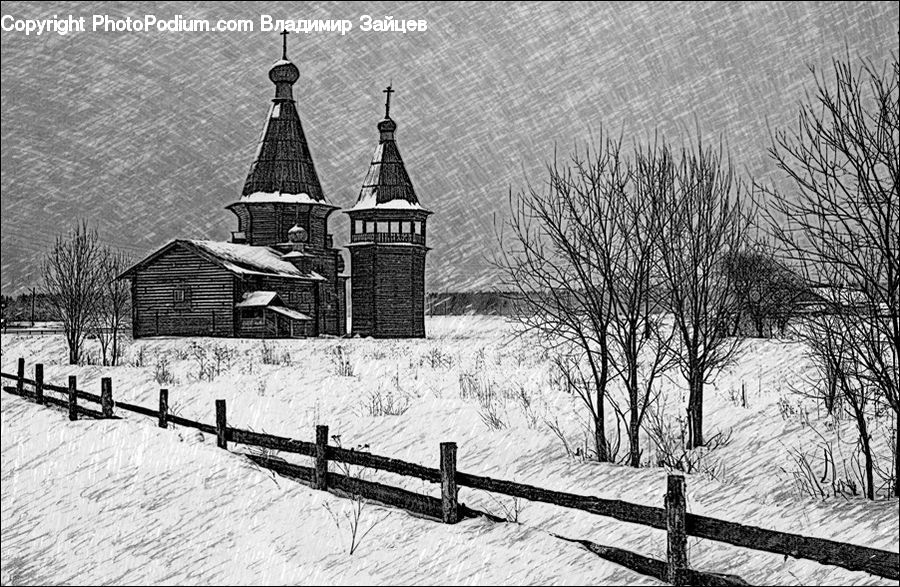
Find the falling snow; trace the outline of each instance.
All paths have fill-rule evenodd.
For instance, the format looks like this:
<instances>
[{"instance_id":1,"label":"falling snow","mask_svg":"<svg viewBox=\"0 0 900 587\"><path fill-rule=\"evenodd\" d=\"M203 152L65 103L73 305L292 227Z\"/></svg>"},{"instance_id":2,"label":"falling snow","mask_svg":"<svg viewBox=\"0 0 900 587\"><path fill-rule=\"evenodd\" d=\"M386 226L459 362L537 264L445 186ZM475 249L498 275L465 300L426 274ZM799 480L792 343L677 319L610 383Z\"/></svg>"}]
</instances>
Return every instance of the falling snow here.
<instances>
[{"instance_id":1,"label":"falling snow","mask_svg":"<svg viewBox=\"0 0 900 587\"><path fill-rule=\"evenodd\" d=\"M369 521L386 516L352 557L345 553L346 535L335 527L323 505L341 512L348 502L259 470L239 455L215 448L215 439L190 429L160 430L153 420L126 413L125 420L68 422L65 414L1 393L3 582L111 583L590 584L653 584L651 580L594 557L576 545L555 541L550 532L664 558L666 533L562 508L527 502L517 525L471 520L448 526L373 506ZM14 371L17 356L46 363L46 379L58 382L75 373L84 389L98 389L100 376L113 376L115 399L153 407L157 400L156 364L165 356L176 382L168 384L171 411L185 417L212 423L214 399L227 399L229 424L263 432L312 441L315 424L326 423L346 448L368 443L372 452L436 467L440 441L458 442L460 470L566 491L661 507L667 472L654 466L634 469L567 458L560 442L539 419L556 419L575 444L583 440L583 418L572 398L552 382L550 363L528 339L513 339L504 319L473 317L428 318L429 340L398 341L313 339L268 342L281 364L262 364L262 341L210 339L150 339L131 344L122 367L66 367L63 337L2 336L2 370ZM833 442L842 435L849 455L852 422L833 423L791 390L808 384L809 366L800 345L782 340L753 341L738 363L716 380L708 394L705 419L717 431L731 430L732 441L714 454L721 467L714 475L687 475L689 511L742 523L898 551L897 500L815 499L800 494L790 481L791 449L817 446L820 433ZM753 584L892 584L865 574L691 538L690 561L698 569L736 574ZM196 343L207 348L220 345L233 350L232 365L213 381L199 380L191 346ZM463 389L467 377L496 392L497 410L506 427L492 430L482 419L483 406ZM512 500L462 488L459 498L468 505L500 515ZM438 487L418 480L373 472L371 478L437 496ZM400 415L372 415L373 398L390 396ZM672 383L667 409L673 417L683 410L682 389ZM533 398L529 413L515 397L521 388ZM746 388L747 408L736 406L735 391ZM349 362L349 375L338 366L339 357ZM886 450L878 429L878 451Z\"/></svg>"}]
</instances>

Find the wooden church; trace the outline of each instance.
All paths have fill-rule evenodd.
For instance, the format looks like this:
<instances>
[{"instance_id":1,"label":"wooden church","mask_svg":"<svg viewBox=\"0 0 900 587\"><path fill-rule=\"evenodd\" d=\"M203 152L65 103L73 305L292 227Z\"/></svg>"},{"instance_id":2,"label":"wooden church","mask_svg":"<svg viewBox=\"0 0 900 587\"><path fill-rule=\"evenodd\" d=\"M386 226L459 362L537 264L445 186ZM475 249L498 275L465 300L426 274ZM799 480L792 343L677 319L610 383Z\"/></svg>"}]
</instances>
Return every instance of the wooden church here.
<instances>
[{"instance_id":1,"label":"wooden church","mask_svg":"<svg viewBox=\"0 0 900 587\"><path fill-rule=\"evenodd\" d=\"M347 334L346 282L344 260L328 229L328 217L339 208L329 203L323 193L291 90L301 73L288 58L285 32L282 58L268 72L276 90L253 162L238 201L226 206L237 216L238 226L230 242L175 239L120 275L131 280L133 337L166 335L275 338ZM351 250L352 334L379 337L424 337L424 276L426 212L419 203L394 141L395 124L389 115L391 88L387 88L386 116L378 125L380 140L355 206L345 212L351 217Z\"/></svg>"}]
</instances>

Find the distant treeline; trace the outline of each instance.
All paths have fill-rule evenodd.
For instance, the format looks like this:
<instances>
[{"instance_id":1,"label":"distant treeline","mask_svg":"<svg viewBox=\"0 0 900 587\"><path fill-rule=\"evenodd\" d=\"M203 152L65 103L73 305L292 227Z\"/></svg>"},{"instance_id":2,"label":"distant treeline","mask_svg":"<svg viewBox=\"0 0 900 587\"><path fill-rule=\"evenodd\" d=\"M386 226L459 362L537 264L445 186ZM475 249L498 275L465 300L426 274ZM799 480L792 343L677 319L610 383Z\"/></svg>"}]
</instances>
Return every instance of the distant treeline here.
<instances>
[{"instance_id":1,"label":"distant treeline","mask_svg":"<svg viewBox=\"0 0 900 587\"><path fill-rule=\"evenodd\" d=\"M0 304L2 304L2 316L5 321L13 321L17 322L34 320L39 322L54 320L49 300L45 294L36 293L32 299L32 292L20 294L16 297L4 295L0 296Z\"/></svg>"},{"instance_id":2,"label":"distant treeline","mask_svg":"<svg viewBox=\"0 0 900 587\"><path fill-rule=\"evenodd\" d=\"M433 316L452 315L489 315L506 316L513 315L515 311L515 294L502 292L435 292L426 294L426 313Z\"/></svg>"},{"instance_id":3,"label":"distant treeline","mask_svg":"<svg viewBox=\"0 0 900 587\"><path fill-rule=\"evenodd\" d=\"M514 300L511 293L488 292L442 292L426 294L426 312L430 315L492 315L505 316L512 315L514 311ZM32 320L32 294L28 292L15 296L2 295L3 315L5 320L18 322ZM34 300L34 320L39 322L53 320L48 299L44 294L36 293Z\"/></svg>"}]
</instances>

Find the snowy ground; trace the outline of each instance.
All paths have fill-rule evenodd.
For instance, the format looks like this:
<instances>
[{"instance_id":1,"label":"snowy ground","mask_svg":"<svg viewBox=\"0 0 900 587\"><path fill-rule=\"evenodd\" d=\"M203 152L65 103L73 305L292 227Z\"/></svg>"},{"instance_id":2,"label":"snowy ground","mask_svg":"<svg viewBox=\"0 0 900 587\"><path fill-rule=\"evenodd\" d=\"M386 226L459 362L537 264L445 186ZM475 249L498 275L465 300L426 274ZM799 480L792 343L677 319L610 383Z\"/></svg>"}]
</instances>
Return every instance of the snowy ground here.
<instances>
[{"instance_id":1,"label":"snowy ground","mask_svg":"<svg viewBox=\"0 0 900 587\"><path fill-rule=\"evenodd\" d=\"M182 583L651 584L656 582L597 558L578 547L549 537L551 532L665 558L665 533L553 506L521 502L517 525L471 520L450 527L371 505L363 514L362 527L378 522L352 556L347 553L348 530L336 527L328 509L340 516L351 503L259 470L241 456L216 449L214 439L188 429L159 430L150 419L128 414L125 420L68 422L62 412L40 407L0 393L2 436L2 584L71 583ZM75 373L81 389L98 390L102 375L114 378L114 398L153 407L160 387L168 388L172 410L183 416L213 423L213 400L226 398L230 425L311 441L316 423L328 424L345 448L367 444L372 452L436 467L440 441L457 441L460 470L569 491L662 507L666 471L656 468L631 469L570 458L546 423L557 421L572 446L584 445L582 409L554 380L549 364L529 340L514 339L502 318L446 317L428 320L429 339L413 341L335 340L282 341L151 339L129 345L122 367L67 366L63 337L2 336L2 371L14 372L17 357L44 362L47 380L59 383ZM705 418L710 431L730 432L730 442L707 457L701 473L687 476L689 511L748 524L898 551L897 500L815 499L801 492L793 481L796 450L814 457L824 443L831 443L838 463L853 463L852 425L827 419L792 390L806 386L810 368L799 344L772 340L751 342L739 362L721 376L707 395ZM754 584L897 584L865 574L690 538L690 561L696 569L736 574ZM461 501L499 515L517 508L512 499L463 489ZM367 476L436 496L436 485L368 471ZM665 384L670 419L684 411L678 380Z\"/></svg>"}]
</instances>

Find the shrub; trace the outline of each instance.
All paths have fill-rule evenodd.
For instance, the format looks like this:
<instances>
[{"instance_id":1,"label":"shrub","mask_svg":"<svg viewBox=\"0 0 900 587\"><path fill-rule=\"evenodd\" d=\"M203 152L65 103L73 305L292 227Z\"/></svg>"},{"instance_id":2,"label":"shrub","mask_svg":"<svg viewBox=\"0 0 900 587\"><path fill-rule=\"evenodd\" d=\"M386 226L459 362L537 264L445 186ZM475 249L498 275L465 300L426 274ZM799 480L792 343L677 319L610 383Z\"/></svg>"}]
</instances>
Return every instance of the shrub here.
<instances>
[{"instance_id":1,"label":"shrub","mask_svg":"<svg viewBox=\"0 0 900 587\"><path fill-rule=\"evenodd\" d=\"M354 370L349 358L348 354L340 344L331 349L331 361L334 366L336 375L346 377L354 377Z\"/></svg>"},{"instance_id":2,"label":"shrub","mask_svg":"<svg viewBox=\"0 0 900 587\"><path fill-rule=\"evenodd\" d=\"M328 503L322 504L340 532L344 532L347 536L347 553L353 555L366 537L375 527L387 518L389 511L385 511L384 515L377 519L373 520L365 527L364 520L368 518L369 507L372 503L360 494L354 493L348 493L349 503L345 504L340 512L334 511ZM345 463L333 462L339 473L347 477L364 480L365 476L365 469L361 467L354 467ZM340 436L334 435L332 439L336 445L340 447ZM360 445L354 450L368 450L369 445Z\"/></svg>"},{"instance_id":3,"label":"shrub","mask_svg":"<svg viewBox=\"0 0 900 587\"><path fill-rule=\"evenodd\" d=\"M453 364L453 356L444 352L438 347L432 347L420 358L419 365L427 365L433 369L443 368L448 369L452 368Z\"/></svg>"},{"instance_id":4,"label":"shrub","mask_svg":"<svg viewBox=\"0 0 900 587\"><path fill-rule=\"evenodd\" d=\"M364 410L366 414L373 417L392 416L398 416L403 414L410 408L410 402L409 398L398 393L394 393L390 391L384 392L381 387L377 391L370 393L364 405Z\"/></svg>"},{"instance_id":5,"label":"shrub","mask_svg":"<svg viewBox=\"0 0 900 587\"><path fill-rule=\"evenodd\" d=\"M161 385L170 385L176 383L176 379L171 370L168 355L160 355L156 361L154 369L154 378L157 383Z\"/></svg>"},{"instance_id":6,"label":"shrub","mask_svg":"<svg viewBox=\"0 0 900 587\"><path fill-rule=\"evenodd\" d=\"M190 353L194 360L197 366L197 379L202 380L211 381L225 371L230 369L237 354L236 350L222 344L215 344L209 348L196 342L192 342L190 346Z\"/></svg>"},{"instance_id":7,"label":"shrub","mask_svg":"<svg viewBox=\"0 0 900 587\"><path fill-rule=\"evenodd\" d=\"M289 352L285 350L279 353L275 345L270 343L267 341L263 341L260 348L261 358L261 362L265 365L276 365L287 366L291 365L291 358Z\"/></svg>"}]
</instances>

